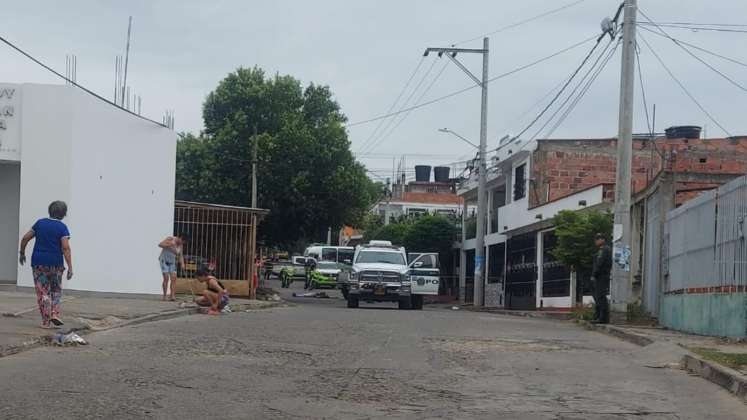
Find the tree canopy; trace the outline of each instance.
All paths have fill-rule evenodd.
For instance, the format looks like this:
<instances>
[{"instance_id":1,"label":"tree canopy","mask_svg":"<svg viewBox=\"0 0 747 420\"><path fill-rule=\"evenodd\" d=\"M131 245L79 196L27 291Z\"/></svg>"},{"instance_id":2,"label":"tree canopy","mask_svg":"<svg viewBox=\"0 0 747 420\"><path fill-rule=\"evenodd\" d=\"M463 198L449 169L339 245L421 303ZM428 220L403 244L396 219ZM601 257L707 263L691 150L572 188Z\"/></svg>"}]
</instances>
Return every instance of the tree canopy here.
<instances>
[{"instance_id":1,"label":"tree canopy","mask_svg":"<svg viewBox=\"0 0 747 420\"><path fill-rule=\"evenodd\" d=\"M379 188L366 176L365 169L353 156L344 126L346 119L328 86L321 86L312 83L305 87L292 76L268 76L257 67L237 69L220 82L215 90L208 95L203 107L204 132L199 135L182 134L177 149L177 199L232 205L249 206L251 201L251 153L253 142L258 141L258 207L270 209L270 213L260 227L260 235L269 245L288 245L303 240L319 240L325 237L328 227L335 229L344 224L357 224L379 196Z\"/></svg>"},{"instance_id":2,"label":"tree canopy","mask_svg":"<svg viewBox=\"0 0 747 420\"><path fill-rule=\"evenodd\" d=\"M554 222L556 226L555 233L557 240L557 245L551 254L565 265L579 272L587 272L591 270L593 258L597 251L595 243L595 235L600 232L609 240L612 234L613 218L611 213L604 213L597 211L580 212L576 211L564 210L555 215Z\"/></svg>"},{"instance_id":3,"label":"tree canopy","mask_svg":"<svg viewBox=\"0 0 747 420\"><path fill-rule=\"evenodd\" d=\"M426 214L413 219L404 218L388 225L378 225L372 222L364 234L364 241L374 240L390 240L393 244L404 246L408 252L438 252L441 256L442 261L446 261L450 253L455 239L456 227L454 221L444 216Z\"/></svg>"}]
</instances>

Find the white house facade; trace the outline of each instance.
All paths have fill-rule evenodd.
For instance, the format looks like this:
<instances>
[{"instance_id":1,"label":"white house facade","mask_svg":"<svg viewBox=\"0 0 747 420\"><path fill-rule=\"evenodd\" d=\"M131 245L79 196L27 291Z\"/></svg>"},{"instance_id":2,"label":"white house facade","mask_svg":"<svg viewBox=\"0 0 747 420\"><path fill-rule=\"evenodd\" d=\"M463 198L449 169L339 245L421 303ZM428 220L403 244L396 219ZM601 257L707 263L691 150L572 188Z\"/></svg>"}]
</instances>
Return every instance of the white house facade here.
<instances>
[{"instance_id":1,"label":"white house facade","mask_svg":"<svg viewBox=\"0 0 747 420\"><path fill-rule=\"evenodd\" d=\"M68 203L68 216L64 221L70 227L75 275L71 281L65 281L63 288L89 291L156 294L160 292L157 242L172 232L174 212L176 135L172 130L119 109L72 86L27 84L0 84L0 220L0 281L25 286L34 286L29 266L18 266L18 241L37 219L47 216L47 207L51 201L62 200Z\"/></svg>"}]
</instances>

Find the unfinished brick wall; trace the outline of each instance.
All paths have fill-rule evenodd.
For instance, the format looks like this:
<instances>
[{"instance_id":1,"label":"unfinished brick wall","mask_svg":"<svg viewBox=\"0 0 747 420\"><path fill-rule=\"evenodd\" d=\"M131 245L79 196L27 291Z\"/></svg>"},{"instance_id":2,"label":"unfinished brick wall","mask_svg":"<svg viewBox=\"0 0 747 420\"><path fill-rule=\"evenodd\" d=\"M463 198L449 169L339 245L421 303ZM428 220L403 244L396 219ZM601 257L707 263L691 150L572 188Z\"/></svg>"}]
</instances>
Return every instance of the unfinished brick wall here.
<instances>
[{"instance_id":1,"label":"unfinished brick wall","mask_svg":"<svg viewBox=\"0 0 747 420\"><path fill-rule=\"evenodd\" d=\"M614 184L616 179L616 139L592 139L588 140L540 140L532 158L532 178L529 191L530 206L534 207L600 184ZM658 138L655 150L649 140L640 139L634 140L632 192L640 192L664 168L683 173L689 172L713 174L747 174L747 138L719 139L674 139ZM693 198L710 186L678 183L678 204ZM613 190L605 194L605 199L612 201L615 195Z\"/></svg>"}]
</instances>

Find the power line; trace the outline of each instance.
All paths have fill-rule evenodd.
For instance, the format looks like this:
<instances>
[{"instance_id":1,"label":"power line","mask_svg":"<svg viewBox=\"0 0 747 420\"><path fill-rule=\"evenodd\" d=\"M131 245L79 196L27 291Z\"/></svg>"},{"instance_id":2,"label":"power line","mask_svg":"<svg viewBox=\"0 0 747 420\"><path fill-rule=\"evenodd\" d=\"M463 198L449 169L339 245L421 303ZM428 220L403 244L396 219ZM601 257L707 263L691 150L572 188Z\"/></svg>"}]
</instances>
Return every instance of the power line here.
<instances>
[{"instance_id":1,"label":"power line","mask_svg":"<svg viewBox=\"0 0 747 420\"><path fill-rule=\"evenodd\" d=\"M383 142L390 137L393 132L406 120L412 111L407 111L397 123L389 132L368 148L368 151L372 151L377 147ZM448 65L448 62L445 62L443 66L431 82L422 93L414 103L419 103L432 88L443 73Z\"/></svg>"},{"instance_id":2,"label":"power line","mask_svg":"<svg viewBox=\"0 0 747 420\"><path fill-rule=\"evenodd\" d=\"M402 104L401 109L407 106L423 84L435 66L437 61L434 59L430 67L426 71L420 80L416 85ZM394 120L388 120L385 124L383 129L379 136L379 138L385 133L389 130L394 122ZM377 138L371 138L371 142L365 143L361 146L359 150L364 151L372 142L374 143L379 139ZM426 57L422 57L423 60Z\"/></svg>"},{"instance_id":3,"label":"power line","mask_svg":"<svg viewBox=\"0 0 747 420\"><path fill-rule=\"evenodd\" d=\"M639 32L638 35L669 75L678 85L683 91L695 104L709 119L730 137L733 135L722 126L697 100L677 77L673 73L669 68L664 61L648 42Z\"/></svg>"},{"instance_id":4,"label":"power line","mask_svg":"<svg viewBox=\"0 0 747 420\"><path fill-rule=\"evenodd\" d=\"M345 127L351 127L369 123L392 117L406 112L424 107L450 98L479 87L476 84L471 86L458 90L432 100L417 104L399 111L385 114L368 119L346 124ZM563 49L544 57L489 79L488 82L492 82L496 80L504 78L518 72L534 66L576 48L598 37L598 35L594 35Z\"/></svg>"},{"instance_id":5,"label":"power line","mask_svg":"<svg viewBox=\"0 0 747 420\"><path fill-rule=\"evenodd\" d=\"M728 61L741 66L747 67L747 63L743 62L727 56L711 51L707 49L688 42L682 40L677 38L670 37L659 32L653 30L644 26L640 26L639 28L663 38L676 39L677 42L718 58Z\"/></svg>"},{"instance_id":6,"label":"power line","mask_svg":"<svg viewBox=\"0 0 747 420\"><path fill-rule=\"evenodd\" d=\"M421 58L410 76L397 97L390 107L387 111L387 113L392 112L402 97L422 65L426 57L421 57ZM364 145L370 142L372 138L376 135L381 127L385 121L381 120L380 122L363 143Z\"/></svg>"},{"instance_id":7,"label":"power line","mask_svg":"<svg viewBox=\"0 0 747 420\"><path fill-rule=\"evenodd\" d=\"M740 33L747 33L747 28L746 30L723 28L700 26L677 25L673 24L666 24L660 23L655 25L669 28L680 29L687 29L693 31L712 31L717 32ZM637 25L651 25L652 23L641 22Z\"/></svg>"},{"instance_id":8,"label":"power line","mask_svg":"<svg viewBox=\"0 0 747 420\"><path fill-rule=\"evenodd\" d=\"M538 137L540 133L547 127L557 115L574 96L578 90L582 87L587 79L595 70L600 61L605 58L610 49L613 39L610 40L586 72L566 98L555 111L536 132L530 139L534 139Z\"/></svg>"},{"instance_id":9,"label":"power line","mask_svg":"<svg viewBox=\"0 0 747 420\"><path fill-rule=\"evenodd\" d=\"M599 45L604 35L603 33L602 36L597 36L597 41L586 56L584 58L579 66L573 71L571 75L563 86L557 94L553 98L543 110L534 118L532 122L523 129L516 137L520 137L534 125L552 106L555 102L562 94L572 81L575 77L586 64L593 54L596 49Z\"/></svg>"},{"instance_id":10,"label":"power line","mask_svg":"<svg viewBox=\"0 0 747 420\"><path fill-rule=\"evenodd\" d=\"M683 45L679 43L676 39L672 37L658 25L647 16L643 11L639 9L640 13L662 33L665 37L669 39L682 49L689 55L707 67L738 88L746 92L747 92L747 88L742 85L720 71L704 60L692 52Z\"/></svg>"},{"instance_id":11,"label":"power line","mask_svg":"<svg viewBox=\"0 0 747 420\"><path fill-rule=\"evenodd\" d=\"M707 23L685 22L659 22L659 24L672 25L698 26L712 26L733 27L747 27L747 24L720 23Z\"/></svg>"},{"instance_id":12,"label":"power line","mask_svg":"<svg viewBox=\"0 0 747 420\"><path fill-rule=\"evenodd\" d=\"M611 50L610 49L600 66L597 67L592 76L585 84L581 91L571 103L549 131L545 133L545 138L549 138L565 121L574 110L589 90L598 77L605 68L614 55L621 41L618 41Z\"/></svg>"},{"instance_id":13,"label":"power line","mask_svg":"<svg viewBox=\"0 0 747 420\"><path fill-rule=\"evenodd\" d=\"M653 147L653 148L662 160L662 163L666 161L664 154L658 147L655 138L655 129L654 125L655 121L652 120L649 115L647 102L641 67L639 50L639 46L637 44L635 50L636 56L637 66L639 78L641 93L645 114L647 125L650 135L650 141ZM654 119L655 117L655 104L654 106Z\"/></svg>"},{"instance_id":14,"label":"power line","mask_svg":"<svg viewBox=\"0 0 747 420\"><path fill-rule=\"evenodd\" d=\"M2 42L32 61L55 75L69 83L73 86L78 88L97 99L115 107L120 110L128 113L136 117L152 123L164 128L170 128L163 124L138 114L120 106L101 96L76 82L64 76L41 61L6 39L0 35L0 42Z\"/></svg>"},{"instance_id":15,"label":"power line","mask_svg":"<svg viewBox=\"0 0 747 420\"><path fill-rule=\"evenodd\" d=\"M548 11L523 20L516 23L505 26L479 36L458 42L452 45L459 45L481 39L487 36L493 35L522 25L552 14L554 14L572 7L584 2L586 0L579 0Z\"/></svg>"}]
</instances>

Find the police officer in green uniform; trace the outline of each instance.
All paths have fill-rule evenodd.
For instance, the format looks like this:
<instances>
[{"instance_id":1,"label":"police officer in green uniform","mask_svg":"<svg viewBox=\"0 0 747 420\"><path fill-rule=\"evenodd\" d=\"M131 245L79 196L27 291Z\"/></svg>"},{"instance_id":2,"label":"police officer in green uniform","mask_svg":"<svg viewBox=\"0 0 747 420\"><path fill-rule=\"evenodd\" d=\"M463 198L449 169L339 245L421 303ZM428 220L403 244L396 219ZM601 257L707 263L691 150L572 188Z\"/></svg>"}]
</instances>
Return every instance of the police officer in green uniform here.
<instances>
[{"instance_id":1,"label":"police officer in green uniform","mask_svg":"<svg viewBox=\"0 0 747 420\"><path fill-rule=\"evenodd\" d=\"M595 243L598 249L593 259L592 280L594 292L595 310L595 316L594 323L605 324L609 323L609 309L607 297L610 285L610 276L612 260L610 247L606 243L606 237L598 232L595 237Z\"/></svg>"}]
</instances>

